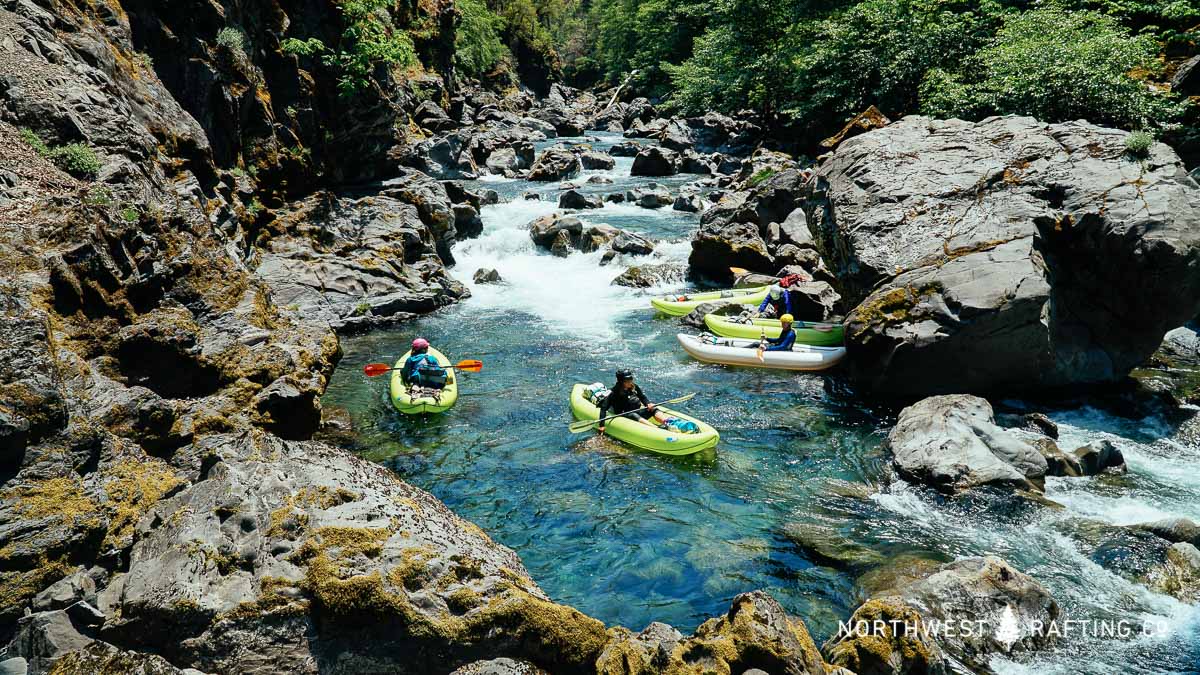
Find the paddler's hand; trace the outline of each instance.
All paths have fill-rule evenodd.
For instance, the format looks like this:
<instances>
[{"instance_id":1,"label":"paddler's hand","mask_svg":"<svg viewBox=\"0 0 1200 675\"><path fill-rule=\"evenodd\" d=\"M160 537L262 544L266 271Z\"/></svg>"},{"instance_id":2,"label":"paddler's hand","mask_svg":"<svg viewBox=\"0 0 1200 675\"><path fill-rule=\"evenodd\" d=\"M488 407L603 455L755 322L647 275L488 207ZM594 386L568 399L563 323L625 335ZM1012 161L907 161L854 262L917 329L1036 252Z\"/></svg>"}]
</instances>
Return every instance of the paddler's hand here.
<instances>
[{"instance_id":1,"label":"paddler's hand","mask_svg":"<svg viewBox=\"0 0 1200 675\"><path fill-rule=\"evenodd\" d=\"M650 404L646 407L648 411L653 413L656 410L656 406L654 404Z\"/></svg>"},{"instance_id":2,"label":"paddler's hand","mask_svg":"<svg viewBox=\"0 0 1200 675\"><path fill-rule=\"evenodd\" d=\"M597 429L600 435L605 435L605 427L604 425L600 425Z\"/></svg>"}]
</instances>

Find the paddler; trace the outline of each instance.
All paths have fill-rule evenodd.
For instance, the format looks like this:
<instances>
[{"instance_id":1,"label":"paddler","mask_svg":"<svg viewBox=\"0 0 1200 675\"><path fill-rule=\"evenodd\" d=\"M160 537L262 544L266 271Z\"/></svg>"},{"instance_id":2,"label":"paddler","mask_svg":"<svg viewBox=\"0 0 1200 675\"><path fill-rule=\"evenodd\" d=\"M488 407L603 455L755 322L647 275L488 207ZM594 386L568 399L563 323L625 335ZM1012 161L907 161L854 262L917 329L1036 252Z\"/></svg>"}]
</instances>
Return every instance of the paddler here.
<instances>
[{"instance_id":1,"label":"paddler","mask_svg":"<svg viewBox=\"0 0 1200 675\"><path fill-rule=\"evenodd\" d=\"M403 365L400 373L402 381L407 385L439 390L446 386L448 379L448 374L434 356L428 353L431 344L424 338L415 338L412 343L410 355Z\"/></svg>"},{"instance_id":2,"label":"paddler","mask_svg":"<svg viewBox=\"0 0 1200 675\"><path fill-rule=\"evenodd\" d=\"M811 277L805 274L789 274L769 287L767 296L760 305L758 309L759 315L769 317L779 317L785 314L791 314L792 310L791 303L791 287L805 281L811 281Z\"/></svg>"},{"instance_id":3,"label":"paddler","mask_svg":"<svg viewBox=\"0 0 1200 675\"><path fill-rule=\"evenodd\" d=\"M655 405L650 403L640 388L634 381L633 373L627 369L620 369L615 372L617 382L611 392L600 404L599 419L604 420L610 409L617 415L637 420L649 426L657 427L650 419L665 425L667 419L658 412ZM598 427L598 431L603 434L605 430L605 423L601 421Z\"/></svg>"},{"instance_id":4,"label":"paddler","mask_svg":"<svg viewBox=\"0 0 1200 675\"><path fill-rule=\"evenodd\" d=\"M781 327L781 333L779 337L775 338L767 338L764 336L762 340L763 344L757 345L750 345L751 348L760 349L765 352L774 351L791 351L795 343L797 337L796 332L793 327L794 317L790 314L785 314L780 317Z\"/></svg>"}]
</instances>

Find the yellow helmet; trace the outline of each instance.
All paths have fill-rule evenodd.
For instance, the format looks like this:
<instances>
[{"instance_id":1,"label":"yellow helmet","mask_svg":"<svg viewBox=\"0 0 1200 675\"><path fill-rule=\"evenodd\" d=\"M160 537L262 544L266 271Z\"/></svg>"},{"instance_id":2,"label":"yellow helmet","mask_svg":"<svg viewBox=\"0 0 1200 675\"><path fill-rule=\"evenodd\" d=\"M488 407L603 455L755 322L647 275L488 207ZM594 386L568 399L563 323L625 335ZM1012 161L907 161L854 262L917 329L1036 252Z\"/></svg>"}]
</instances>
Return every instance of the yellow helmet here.
<instances>
[{"instance_id":1,"label":"yellow helmet","mask_svg":"<svg viewBox=\"0 0 1200 675\"><path fill-rule=\"evenodd\" d=\"M780 317L780 321L784 323L791 323L794 321L794 317L790 314L784 314Z\"/></svg>"}]
</instances>

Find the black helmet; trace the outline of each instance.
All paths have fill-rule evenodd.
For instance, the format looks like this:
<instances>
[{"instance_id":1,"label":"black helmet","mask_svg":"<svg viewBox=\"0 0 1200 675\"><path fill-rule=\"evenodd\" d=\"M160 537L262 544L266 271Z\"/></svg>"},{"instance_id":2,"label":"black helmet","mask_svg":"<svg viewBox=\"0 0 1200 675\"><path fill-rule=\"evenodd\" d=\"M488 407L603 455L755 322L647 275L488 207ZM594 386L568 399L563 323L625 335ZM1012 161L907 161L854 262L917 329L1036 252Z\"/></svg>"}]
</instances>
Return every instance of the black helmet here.
<instances>
[{"instance_id":1,"label":"black helmet","mask_svg":"<svg viewBox=\"0 0 1200 675\"><path fill-rule=\"evenodd\" d=\"M627 369L618 369L615 374L617 381L620 382L633 379L633 374L631 370Z\"/></svg>"}]
</instances>

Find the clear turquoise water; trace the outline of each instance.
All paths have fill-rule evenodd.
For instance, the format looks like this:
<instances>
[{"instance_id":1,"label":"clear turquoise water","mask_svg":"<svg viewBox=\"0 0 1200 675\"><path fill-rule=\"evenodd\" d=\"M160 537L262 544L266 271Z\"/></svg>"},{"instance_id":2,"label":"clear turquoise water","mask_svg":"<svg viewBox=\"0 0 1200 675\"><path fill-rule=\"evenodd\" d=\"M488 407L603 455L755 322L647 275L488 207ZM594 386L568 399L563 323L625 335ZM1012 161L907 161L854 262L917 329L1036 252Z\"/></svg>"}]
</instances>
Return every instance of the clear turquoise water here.
<instances>
[{"instance_id":1,"label":"clear turquoise water","mask_svg":"<svg viewBox=\"0 0 1200 675\"><path fill-rule=\"evenodd\" d=\"M1090 523L1127 524L1172 514L1200 518L1199 448L1175 427L1156 419L1124 420L1087 408L1055 412L1067 447L1105 436L1121 444L1132 470L1127 478L1051 480L1047 493L1067 508L1043 509L997 499L944 500L923 490L891 482L887 456L881 445L895 412L859 400L838 377L729 368L695 363L680 350L673 335L684 327L650 312L647 299L668 289L637 291L608 285L631 259L600 268L598 254L555 258L532 249L524 224L554 210L553 203L520 200L525 189L553 196L558 187L513 181L481 182L515 201L484 209L485 234L456 248L458 278L466 280L479 266L496 267L509 285L473 288L475 297L447 311L398 328L343 339L345 357L322 401L351 411L359 452L429 491L518 553L536 581L554 598L610 623L639 629L651 621L666 621L686 631L726 609L734 594L766 588L823 640L865 599L856 578L886 561L909 553L941 560L988 553L998 554L1047 585L1071 618L1150 617L1170 623L1173 632L1163 638L1119 641L1080 638L1026 663L995 662L1001 672L1117 672L1198 672L1200 641L1195 608L1157 594L1121 574L1121 558L1078 533ZM723 439L715 450L684 458L671 458L632 450L608 439L569 433L568 393L573 382L610 381L616 367L631 367L652 400L697 392L684 409L718 427ZM419 334L455 359L480 357L485 372L463 376L459 405L444 416L416 418L396 414L386 399L386 378L365 379L362 364L394 361ZM662 260L685 260L697 215L610 206L582 217L671 240L655 255ZM824 526L850 554L851 564L836 569L792 543L784 532L795 525ZM607 174L617 182L587 189L611 193L646 181L628 178L628 158Z\"/></svg>"}]
</instances>

